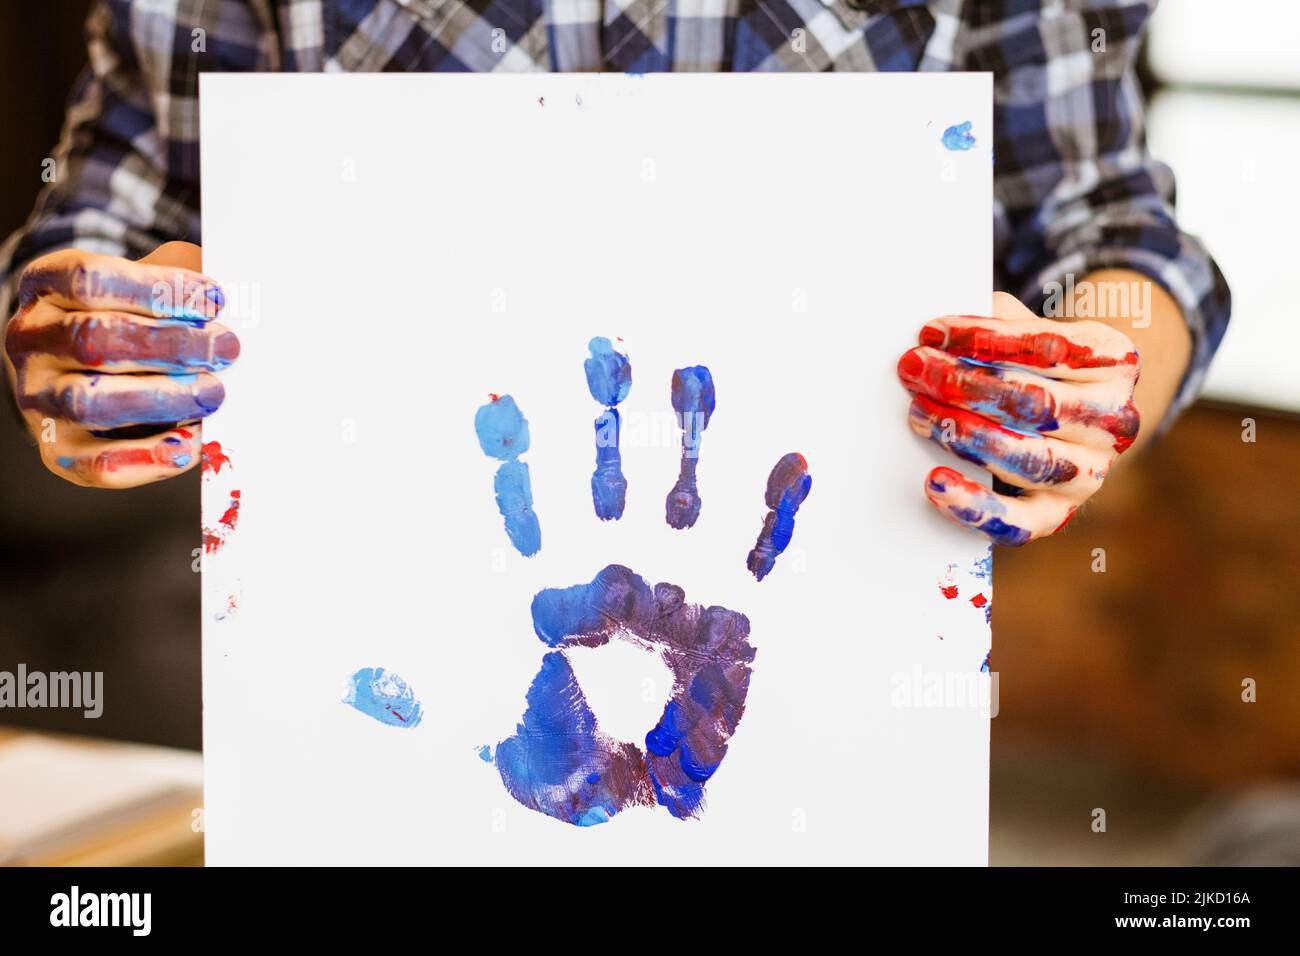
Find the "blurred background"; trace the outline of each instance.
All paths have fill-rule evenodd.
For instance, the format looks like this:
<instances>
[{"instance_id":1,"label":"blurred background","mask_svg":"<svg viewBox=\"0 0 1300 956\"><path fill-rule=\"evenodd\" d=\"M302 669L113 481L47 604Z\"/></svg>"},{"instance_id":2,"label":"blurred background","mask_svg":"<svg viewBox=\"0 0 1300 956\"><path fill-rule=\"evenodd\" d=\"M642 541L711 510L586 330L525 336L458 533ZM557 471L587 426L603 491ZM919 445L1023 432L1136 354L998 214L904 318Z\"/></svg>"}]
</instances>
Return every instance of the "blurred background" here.
<instances>
[{"instance_id":1,"label":"blurred background","mask_svg":"<svg viewBox=\"0 0 1300 956\"><path fill-rule=\"evenodd\" d=\"M990 859L995 864L1300 863L1300 460L1300 371L1292 344L1300 294L1300 267L1290 259L1300 204L1293 163L1300 150L1300 65L1292 41L1300 32L1300 7L1291 0L1252 0L1249 17L1210 0L1165 0L1154 20L1143 60L1151 149L1177 172L1180 222L1205 239L1233 287L1234 317L1202 398L1162 443L1131 461L1063 535L996 556L993 669L1000 673L1000 713L993 722ZM47 474L8 400L0 417L0 670L105 671L111 703L96 722L64 709L0 711L0 754L32 728L195 750L200 749L199 580L189 567L199 540L198 473L134 491L108 492L77 488ZM80 29L89 0L8 4L0 14L0 123L0 235L22 224L40 186L41 164L59 135L63 97L86 60ZM194 862L194 847L162 849L149 842L152 862ZM170 787L193 781L193 760L162 771L145 761ZM1092 571L1096 547L1106 549L1106 573ZM1257 701L1242 701L1246 679L1255 681ZM1255 421L1256 441L1242 441L1246 418ZM60 757L26 753L27 767ZM1105 810L1106 831L1094 831L1095 810ZM171 826L190 833L187 808Z\"/></svg>"}]
</instances>

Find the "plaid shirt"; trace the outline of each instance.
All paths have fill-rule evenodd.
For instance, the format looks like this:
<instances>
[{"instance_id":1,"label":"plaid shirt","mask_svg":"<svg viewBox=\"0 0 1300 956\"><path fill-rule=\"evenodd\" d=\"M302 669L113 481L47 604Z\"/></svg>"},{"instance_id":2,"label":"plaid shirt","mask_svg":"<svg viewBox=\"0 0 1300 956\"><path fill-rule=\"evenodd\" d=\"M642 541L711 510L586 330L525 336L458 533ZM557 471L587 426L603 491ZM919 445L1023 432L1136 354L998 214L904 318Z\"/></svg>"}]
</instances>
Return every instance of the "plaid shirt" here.
<instances>
[{"instance_id":1,"label":"plaid shirt","mask_svg":"<svg viewBox=\"0 0 1300 956\"><path fill-rule=\"evenodd\" d=\"M197 75L203 71L950 71L988 71L994 73L996 282L1036 309L1043 304L1046 284L1102 268L1130 268L1157 280L1181 306L1194 341L1193 360L1168 420L1193 399L1229 319L1229 291L1202 244L1180 231L1173 217L1173 176L1145 148L1142 104L1133 66L1140 37L1156 0L469 0L98 0L88 18L89 65L73 95L56 158L57 179L45 188L28 223L0 249L0 317L10 314L15 274L35 256L68 246L137 258L167 239L200 240Z\"/></svg>"}]
</instances>

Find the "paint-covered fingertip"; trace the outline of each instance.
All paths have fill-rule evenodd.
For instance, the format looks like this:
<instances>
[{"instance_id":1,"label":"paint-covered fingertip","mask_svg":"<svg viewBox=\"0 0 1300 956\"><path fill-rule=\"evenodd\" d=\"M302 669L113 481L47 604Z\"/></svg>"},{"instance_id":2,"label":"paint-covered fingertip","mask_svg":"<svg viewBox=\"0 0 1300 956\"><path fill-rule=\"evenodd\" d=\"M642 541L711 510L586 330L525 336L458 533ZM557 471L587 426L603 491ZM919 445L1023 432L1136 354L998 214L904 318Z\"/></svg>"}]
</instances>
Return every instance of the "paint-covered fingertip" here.
<instances>
[{"instance_id":1,"label":"paint-covered fingertip","mask_svg":"<svg viewBox=\"0 0 1300 956\"><path fill-rule=\"evenodd\" d=\"M950 496L958 492L970 495L980 495L988 493L988 489L978 483L973 481L954 469L944 466L939 466L930 471L926 479L926 493L935 496Z\"/></svg>"},{"instance_id":2,"label":"paint-covered fingertip","mask_svg":"<svg viewBox=\"0 0 1300 956\"><path fill-rule=\"evenodd\" d=\"M241 344L237 335L232 331L224 331L216 338L213 348L214 357L223 367L232 363L238 358L241 352Z\"/></svg>"},{"instance_id":3,"label":"paint-covered fingertip","mask_svg":"<svg viewBox=\"0 0 1300 956\"><path fill-rule=\"evenodd\" d=\"M942 349L946 347L949 336L947 326L937 321L931 321L921 328L918 338L918 342L920 346Z\"/></svg>"},{"instance_id":4,"label":"paint-covered fingertip","mask_svg":"<svg viewBox=\"0 0 1300 956\"><path fill-rule=\"evenodd\" d=\"M914 348L904 353L899 359L896 368L899 379L907 386L919 384L925 367L925 359L918 349Z\"/></svg>"}]
</instances>

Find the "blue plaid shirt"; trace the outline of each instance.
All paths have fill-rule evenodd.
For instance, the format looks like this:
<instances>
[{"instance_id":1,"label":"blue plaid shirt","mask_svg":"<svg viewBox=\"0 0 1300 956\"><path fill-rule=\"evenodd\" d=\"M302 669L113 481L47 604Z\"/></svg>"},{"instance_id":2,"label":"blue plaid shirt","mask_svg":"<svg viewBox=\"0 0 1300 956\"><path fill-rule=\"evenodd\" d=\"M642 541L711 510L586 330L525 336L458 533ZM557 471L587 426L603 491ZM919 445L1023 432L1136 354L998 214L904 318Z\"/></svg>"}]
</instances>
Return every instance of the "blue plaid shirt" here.
<instances>
[{"instance_id":1,"label":"blue plaid shirt","mask_svg":"<svg viewBox=\"0 0 1300 956\"><path fill-rule=\"evenodd\" d=\"M1193 359L1170 417L1193 399L1228 321L1230 300L1223 277L1199 241L1180 231L1173 216L1173 176L1145 148L1142 103L1133 68L1139 39L1156 0L466 0L98 0L88 19L89 65L70 102L64 133L55 153L57 179L45 188L28 223L0 249L0 316L10 315L15 274L32 258L66 246L137 258L165 240L200 241L197 74L207 71L969 71L994 73L996 281L1035 309L1041 307L1048 284L1103 268L1133 269L1158 281L1181 306L1194 342Z\"/></svg>"}]
</instances>

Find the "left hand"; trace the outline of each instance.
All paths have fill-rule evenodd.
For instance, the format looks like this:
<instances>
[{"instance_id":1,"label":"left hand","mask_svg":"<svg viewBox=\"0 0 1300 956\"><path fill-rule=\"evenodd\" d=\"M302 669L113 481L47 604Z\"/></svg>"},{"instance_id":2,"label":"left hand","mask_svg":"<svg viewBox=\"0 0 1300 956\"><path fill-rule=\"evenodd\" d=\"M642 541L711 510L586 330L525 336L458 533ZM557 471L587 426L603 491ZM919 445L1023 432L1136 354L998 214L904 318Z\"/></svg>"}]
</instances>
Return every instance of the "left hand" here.
<instances>
[{"instance_id":1,"label":"left hand","mask_svg":"<svg viewBox=\"0 0 1300 956\"><path fill-rule=\"evenodd\" d=\"M898 375L913 397L909 413L911 428L1023 493L1000 494L944 466L928 473L924 490L932 503L951 520L983 533L997 544L1016 545L1059 531L1083 502L1098 490L1117 456L1131 446L1139 430L1139 414L1132 399L1139 372L1138 355L1130 339L1117 329L1096 321L1065 322L1038 317L1009 294L996 293L992 317L948 316L929 321L920 331L920 346L905 353L898 363Z\"/></svg>"}]
</instances>

